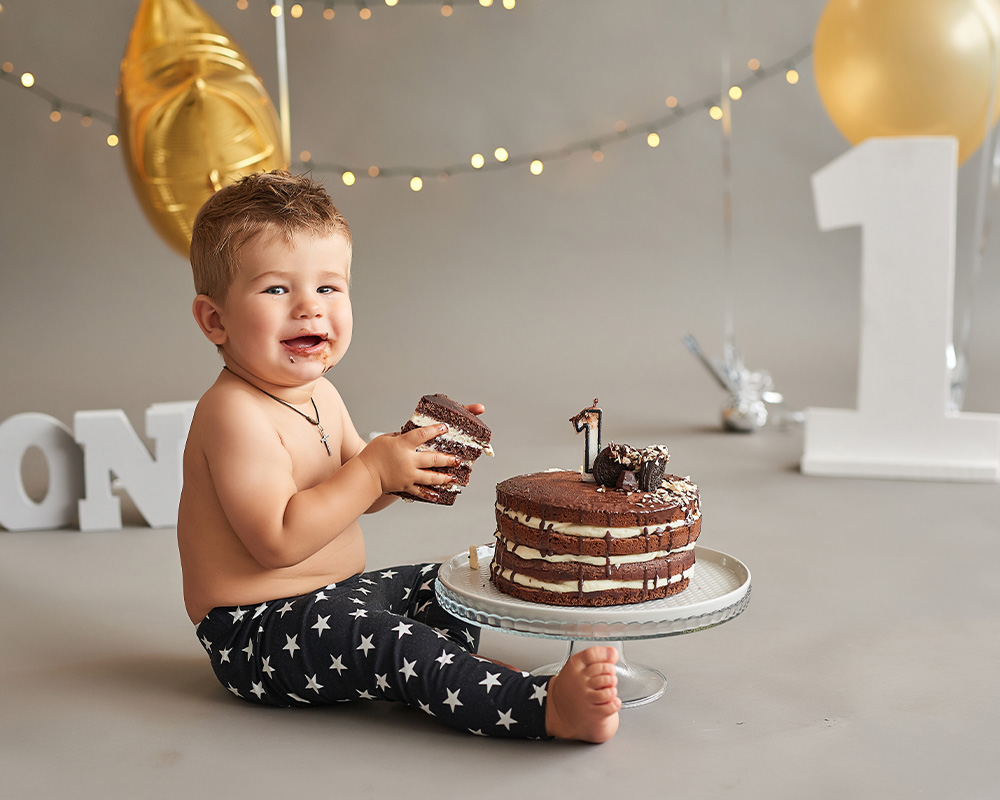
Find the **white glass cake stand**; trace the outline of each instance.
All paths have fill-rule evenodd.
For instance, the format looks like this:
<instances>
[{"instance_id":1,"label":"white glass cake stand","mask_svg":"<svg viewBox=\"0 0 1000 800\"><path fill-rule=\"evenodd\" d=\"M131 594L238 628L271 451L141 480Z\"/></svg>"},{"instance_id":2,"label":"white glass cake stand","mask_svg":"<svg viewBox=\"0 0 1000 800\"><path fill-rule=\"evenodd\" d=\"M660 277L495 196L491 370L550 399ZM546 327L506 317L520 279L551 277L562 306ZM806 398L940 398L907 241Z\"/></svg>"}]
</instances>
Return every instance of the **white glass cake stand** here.
<instances>
[{"instance_id":1,"label":"white glass cake stand","mask_svg":"<svg viewBox=\"0 0 1000 800\"><path fill-rule=\"evenodd\" d=\"M455 555L441 566L436 584L436 593L441 606L463 621L515 634L569 640L564 660L533 670L536 675L554 675L578 648L578 642L600 641L615 647L619 653L617 667L618 691L624 707L634 707L654 701L666 691L666 680L662 673L650 667L629 663L625 657L623 642L634 639L657 638L705 630L735 618L747 607L750 597L750 572L741 561L723 552L696 546L696 560L687 589L675 595L645 603L599 607L568 607L526 602L500 593L489 580L489 567L493 554L493 545L477 547L479 569L470 568L469 552Z\"/></svg>"}]
</instances>

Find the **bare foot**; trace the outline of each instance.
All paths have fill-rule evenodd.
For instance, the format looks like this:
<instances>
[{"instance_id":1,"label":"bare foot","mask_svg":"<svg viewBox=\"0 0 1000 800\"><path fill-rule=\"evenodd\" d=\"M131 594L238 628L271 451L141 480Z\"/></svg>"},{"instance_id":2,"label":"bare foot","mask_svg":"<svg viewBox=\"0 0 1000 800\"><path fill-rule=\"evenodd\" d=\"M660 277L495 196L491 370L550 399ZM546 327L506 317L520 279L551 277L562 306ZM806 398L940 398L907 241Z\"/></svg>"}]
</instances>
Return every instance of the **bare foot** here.
<instances>
[{"instance_id":1,"label":"bare foot","mask_svg":"<svg viewBox=\"0 0 1000 800\"><path fill-rule=\"evenodd\" d=\"M619 658L615 647L593 646L573 655L549 683L546 710L546 731L552 736L598 743L608 741L617 732L621 702L617 694L615 664Z\"/></svg>"}]
</instances>

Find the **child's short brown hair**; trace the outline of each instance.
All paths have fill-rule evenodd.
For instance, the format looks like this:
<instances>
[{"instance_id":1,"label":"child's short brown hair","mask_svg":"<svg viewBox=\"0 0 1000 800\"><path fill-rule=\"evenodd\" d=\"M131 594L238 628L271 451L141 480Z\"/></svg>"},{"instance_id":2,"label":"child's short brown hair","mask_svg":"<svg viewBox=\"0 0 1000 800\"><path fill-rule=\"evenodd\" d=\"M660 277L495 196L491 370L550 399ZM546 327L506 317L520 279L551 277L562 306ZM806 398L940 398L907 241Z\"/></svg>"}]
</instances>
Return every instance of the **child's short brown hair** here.
<instances>
[{"instance_id":1,"label":"child's short brown hair","mask_svg":"<svg viewBox=\"0 0 1000 800\"><path fill-rule=\"evenodd\" d=\"M323 186L306 176L294 176L283 170L249 175L221 189L202 206L194 220L190 256L196 292L222 303L239 266L239 252L242 247L265 231L274 232L288 240L296 233L309 232L319 235L341 234L352 245L350 228L346 220L336 208Z\"/></svg>"}]
</instances>

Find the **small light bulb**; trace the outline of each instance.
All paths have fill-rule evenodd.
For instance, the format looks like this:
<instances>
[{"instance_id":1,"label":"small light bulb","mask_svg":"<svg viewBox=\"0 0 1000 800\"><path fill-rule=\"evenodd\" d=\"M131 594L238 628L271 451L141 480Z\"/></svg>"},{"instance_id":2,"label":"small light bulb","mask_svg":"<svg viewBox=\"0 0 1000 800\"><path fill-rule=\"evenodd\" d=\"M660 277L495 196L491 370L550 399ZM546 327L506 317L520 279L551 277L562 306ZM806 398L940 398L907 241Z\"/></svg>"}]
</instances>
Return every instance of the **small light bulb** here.
<instances>
[{"instance_id":1,"label":"small light bulb","mask_svg":"<svg viewBox=\"0 0 1000 800\"><path fill-rule=\"evenodd\" d=\"M21 75L20 81L24 87L29 88L33 86L35 81L33 74L29 72L26 72Z\"/></svg>"},{"instance_id":2,"label":"small light bulb","mask_svg":"<svg viewBox=\"0 0 1000 800\"><path fill-rule=\"evenodd\" d=\"M422 189L423 183L422 179L418 176L411 177L410 185L411 191L418 192Z\"/></svg>"},{"instance_id":3,"label":"small light bulb","mask_svg":"<svg viewBox=\"0 0 1000 800\"><path fill-rule=\"evenodd\" d=\"M9 73L13 72L14 67L12 63L7 61L2 64L2 71L9 74Z\"/></svg>"},{"instance_id":4,"label":"small light bulb","mask_svg":"<svg viewBox=\"0 0 1000 800\"><path fill-rule=\"evenodd\" d=\"M665 101L666 107L673 109L678 106L678 99L674 96L668 96Z\"/></svg>"},{"instance_id":5,"label":"small light bulb","mask_svg":"<svg viewBox=\"0 0 1000 800\"><path fill-rule=\"evenodd\" d=\"M385 0L385 5L389 7L393 7L397 5L398 4L398 0Z\"/></svg>"},{"instance_id":6,"label":"small light bulb","mask_svg":"<svg viewBox=\"0 0 1000 800\"><path fill-rule=\"evenodd\" d=\"M709 113L712 119L717 120L721 120L723 115L722 109L718 106L713 106L709 109Z\"/></svg>"},{"instance_id":7,"label":"small light bulb","mask_svg":"<svg viewBox=\"0 0 1000 800\"><path fill-rule=\"evenodd\" d=\"M298 19L303 16L303 6L298 3L291 5L290 14L292 18Z\"/></svg>"},{"instance_id":8,"label":"small light bulb","mask_svg":"<svg viewBox=\"0 0 1000 800\"><path fill-rule=\"evenodd\" d=\"M660 142L660 137L658 133L654 131L649 133L647 137L647 144L652 148L659 146Z\"/></svg>"},{"instance_id":9,"label":"small light bulb","mask_svg":"<svg viewBox=\"0 0 1000 800\"><path fill-rule=\"evenodd\" d=\"M246 10L248 7L248 0L237 0L237 8L240 10Z\"/></svg>"},{"instance_id":10,"label":"small light bulb","mask_svg":"<svg viewBox=\"0 0 1000 800\"><path fill-rule=\"evenodd\" d=\"M312 156L311 152L307 150L302 150L299 155L300 160L304 163L308 163L312 160Z\"/></svg>"},{"instance_id":11,"label":"small light bulb","mask_svg":"<svg viewBox=\"0 0 1000 800\"><path fill-rule=\"evenodd\" d=\"M599 163L603 161L604 155L602 151L598 148L593 150L592 155L592 159L595 163Z\"/></svg>"},{"instance_id":12,"label":"small light bulb","mask_svg":"<svg viewBox=\"0 0 1000 800\"><path fill-rule=\"evenodd\" d=\"M328 21L335 19L335 11L332 5L328 5L323 11L323 18Z\"/></svg>"},{"instance_id":13,"label":"small light bulb","mask_svg":"<svg viewBox=\"0 0 1000 800\"><path fill-rule=\"evenodd\" d=\"M536 159L531 162L529 167L530 173L537 176L541 174L543 170L544 166L541 161Z\"/></svg>"},{"instance_id":14,"label":"small light bulb","mask_svg":"<svg viewBox=\"0 0 1000 800\"><path fill-rule=\"evenodd\" d=\"M494 152L494 156L497 161L503 162L507 160L509 156L508 151L502 147L497 147Z\"/></svg>"},{"instance_id":15,"label":"small light bulb","mask_svg":"<svg viewBox=\"0 0 1000 800\"><path fill-rule=\"evenodd\" d=\"M476 169L481 169L485 163L485 159L483 155L479 153L475 153L470 160L471 165Z\"/></svg>"},{"instance_id":16,"label":"small light bulb","mask_svg":"<svg viewBox=\"0 0 1000 800\"><path fill-rule=\"evenodd\" d=\"M348 170L343 173L341 177L343 182L346 186L353 186L356 181L356 177L353 172Z\"/></svg>"},{"instance_id":17,"label":"small light bulb","mask_svg":"<svg viewBox=\"0 0 1000 800\"><path fill-rule=\"evenodd\" d=\"M373 178L377 178L380 174L380 170L378 166L373 165L368 168L368 175Z\"/></svg>"},{"instance_id":18,"label":"small light bulb","mask_svg":"<svg viewBox=\"0 0 1000 800\"><path fill-rule=\"evenodd\" d=\"M492 6L493 2L493 0L479 0L479 4L483 7L488 7Z\"/></svg>"},{"instance_id":19,"label":"small light bulb","mask_svg":"<svg viewBox=\"0 0 1000 800\"><path fill-rule=\"evenodd\" d=\"M514 8L516 4L516 0L503 0L503 5L505 9L510 10Z\"/></svg>"},{"instance_id":20,"label":"small light bulb","mask_svg":"<svg viewBox=\"0 0 1000 800\"><path fill-rule=\"evenodd\" d=\"M117 146L119 142L119 138L114 132L108 135L106 140L108 145L111 147Z\"/></svg>"},{"instance_id":21,"label":"small light bulb","mask_svg":"<svg viewBox=\"0 0 1000 800\"><path fill-rule=\"evenodd\" d=\"M615 128L616 132L621 133L625 133L627 130L627 125L625 121L620 120L615 123Z\"/></svg>"},{"instance_id":22,"label":"small light bulb","mask_svg":"<svg viewBox=\"0 0 1000 800\"><path fill-rule=\"evenodd\" d=\"M786 73L786 80L791 86L797 83L799 79L799 73L794 69L789 69Z\"/></svg>"},{"instance_id":23,"label":"small light bulb","mask_svg":"<svg viewBox=\"0 0 1000 800\"><path fill-rule=\"evenodd\" d=\"M84 113L81 118L81 126L87 128L92 124L92 118L88 113Z\"/></svg>"},{"instance_id":24,"label":"small light bulb","mask_svg":"<svg viewBox=\"0 0 1000 800\"><path fill-rule=\"evenodd\" d=\"M371 18L372 14L371 10L367 6L363 0L362 1L359 11L359 17L363 20L368 20Z\"/></svg>"},{"instance_id":25,"label":"small light bulb","mask_svg":"<svg viewBox=\"0 0 1000 800\"><path fill-rule=\"evenodd\" d=\"M446 17L450 17L453 13L453 9L452 5L448 4L443 4L441 8L441 12L442 16Z\"/></svg>"},{"instance_id":26,"label":"small light bulb","mask_svg":"<svg viewBox=\"0 0 1000 800\"><path fill-rule=\"evenodd\" d=\"M748 68L752 70L752 71L756 71L760 69L761 65L760 61L756 58L751 58L748 62Z\"/></svg>"},{"instance_id":27,"label":"small light bulb","mask_svg":"<svg viewBox=\"0 0 1000 800\"><path fill-rule=\"evenodd\" d=\"M277 4L273 4L270 8L270 12L272 17L277 18L282 15L282 8Z\"/></svg>"},{"instance_id":28,"label":"small light bulb","mask_svg":"<svg viewBox=\"0 0 1000 800\"><path fill-rule=\"evenodd\" d=\"M733 100L739 100L742 96L743 93L741 87L735 85L730 88L728 93L730 98Z\"/></svg>"},{"instance_id":29,"label":"small light bulb","mask_svg":"<svg viewBox=\"0 0 1000 800\"><path fill-rule=\"evenodd\" d=\"M57 108L53 108L49 116L50 120L54 122L59 122L62 117L60 110Z\"/></svg>"}]
</instances>

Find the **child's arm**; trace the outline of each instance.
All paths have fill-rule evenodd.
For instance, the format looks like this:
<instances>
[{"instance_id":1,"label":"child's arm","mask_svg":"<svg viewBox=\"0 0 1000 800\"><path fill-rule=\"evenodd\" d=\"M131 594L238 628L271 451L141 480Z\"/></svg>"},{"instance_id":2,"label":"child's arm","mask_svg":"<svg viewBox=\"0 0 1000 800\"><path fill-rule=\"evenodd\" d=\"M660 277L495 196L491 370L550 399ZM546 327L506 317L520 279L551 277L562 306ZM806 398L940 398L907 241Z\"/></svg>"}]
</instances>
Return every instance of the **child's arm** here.
<instances>
[{"instance_id":1,"label":"child's arm","mask_svg":"<svg viewBox=\"0 0 1000 800\"><path fill-rule=\"evenodd\" d=\"M443 432L438 425L416 429L405 434L391 434L377 437L329 477L311 488L299 490L294 480L292 459L259 404L242 392L220 396L205 407L205 424L213 434L203 447L220 503L233 529L255 559L268 569L294 566L317 552L352 524L387 491L419 492L419 485L442 485L452 480L452 476L431 470L454 463L454 457L431 451L417 452L417 447Z\"/></svg>"}]
</instances>

